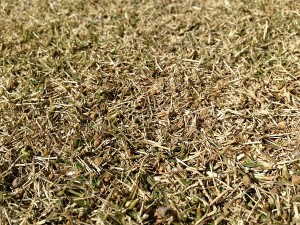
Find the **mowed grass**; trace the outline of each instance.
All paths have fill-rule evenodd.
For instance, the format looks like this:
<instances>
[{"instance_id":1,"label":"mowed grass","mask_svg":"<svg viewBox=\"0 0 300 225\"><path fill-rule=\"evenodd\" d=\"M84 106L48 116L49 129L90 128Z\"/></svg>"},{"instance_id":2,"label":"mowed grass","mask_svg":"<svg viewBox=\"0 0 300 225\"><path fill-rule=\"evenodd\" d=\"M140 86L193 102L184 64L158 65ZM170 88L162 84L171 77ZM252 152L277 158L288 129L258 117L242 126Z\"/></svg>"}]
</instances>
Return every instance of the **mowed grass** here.
<instances>
[{"instance_id":1,"label":"mowed grass","mask_svg":"<svg viewBox=\"0 0 300 225\"><path fill-rule=\"evenodd\" d=\"M0 4L0 224L247 224L299 224L300 198L300 168L299 163L300 149L300 5L298 1L256 0L198 0L137 0L119 1L115 0L89 1L78 0L26 1L4 0Z\"/></svg>"}]
</instances>

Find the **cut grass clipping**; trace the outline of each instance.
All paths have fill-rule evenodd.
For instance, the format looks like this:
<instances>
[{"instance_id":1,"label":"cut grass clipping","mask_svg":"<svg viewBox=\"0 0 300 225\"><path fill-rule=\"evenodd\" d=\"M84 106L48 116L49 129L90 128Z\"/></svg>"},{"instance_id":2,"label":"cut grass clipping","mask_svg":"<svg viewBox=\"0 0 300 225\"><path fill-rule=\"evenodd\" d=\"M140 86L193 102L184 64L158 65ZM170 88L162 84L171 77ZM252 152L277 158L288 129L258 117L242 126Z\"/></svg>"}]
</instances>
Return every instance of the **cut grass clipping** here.
<instances>
[{"instance_id":1,"label":"cut grass clipping","mask_svg":"<svg viewBox=\"0 0 300 225\"><path fill-rule=\"evenodd\" d=\"M299 224L300 186L299 150L300 144L300 50L299 24L300 6L299 1L277 0L223 0L172 0L130 0L126 1L40 0L25 1L2 0L0 6L0 224L181 224Z\"/></svg>"}]
</instances>

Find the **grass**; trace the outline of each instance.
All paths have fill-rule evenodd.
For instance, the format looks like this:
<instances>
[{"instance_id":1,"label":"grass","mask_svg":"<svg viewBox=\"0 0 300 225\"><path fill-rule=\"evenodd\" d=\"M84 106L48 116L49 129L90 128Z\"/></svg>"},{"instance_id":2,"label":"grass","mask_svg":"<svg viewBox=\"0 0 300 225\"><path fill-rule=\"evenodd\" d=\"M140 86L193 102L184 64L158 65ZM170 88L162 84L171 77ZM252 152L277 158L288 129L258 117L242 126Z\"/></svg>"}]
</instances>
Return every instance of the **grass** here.
<instances>
[{"instance_id":1,"label":"grass","mask_svg":"<svg viewBox=\"0 0 300 225\"><path fill-rule=\"evenodd\" d=\"M300 86L300 43L299 24L300 6L297 1L255 0L195 1L191 0L157 1L152 0L104 1L65 0L61 1L20 1L6 0L0 2L0 47L1 51L0 72L0 224L233 224L299 224L300 182L299 156Z\"/></svg>"}]
</instances>

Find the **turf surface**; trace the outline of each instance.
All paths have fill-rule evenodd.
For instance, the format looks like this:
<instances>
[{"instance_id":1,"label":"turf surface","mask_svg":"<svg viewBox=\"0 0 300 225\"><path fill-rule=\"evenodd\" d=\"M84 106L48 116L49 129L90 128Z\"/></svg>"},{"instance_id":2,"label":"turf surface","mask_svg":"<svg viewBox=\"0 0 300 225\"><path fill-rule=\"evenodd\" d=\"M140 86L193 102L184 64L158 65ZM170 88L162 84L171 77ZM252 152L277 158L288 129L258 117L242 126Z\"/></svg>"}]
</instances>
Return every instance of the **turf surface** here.
<instances>
[{"instance_id":1,"label":"turf surface","mask_svg":"<svg viewBox=\"0 0 300 225\"><path fill-rule=\"evenodd\" d=\"M2 0L0 6L0 224L230 224L298 224L300 199L299 187L300 101L300 36L300 5L298 1L254 0L197 0L131 0L123 1L43 0L39 1Z\"/></svg>"}]
</instances>

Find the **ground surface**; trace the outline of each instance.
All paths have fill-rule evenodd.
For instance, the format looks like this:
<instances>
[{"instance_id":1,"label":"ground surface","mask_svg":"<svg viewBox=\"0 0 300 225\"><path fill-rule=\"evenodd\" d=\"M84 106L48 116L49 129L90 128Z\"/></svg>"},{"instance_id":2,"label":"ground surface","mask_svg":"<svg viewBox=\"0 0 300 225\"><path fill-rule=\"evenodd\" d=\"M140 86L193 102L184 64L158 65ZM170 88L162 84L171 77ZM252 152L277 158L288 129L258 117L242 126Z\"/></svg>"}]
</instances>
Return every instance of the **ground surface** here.
<instances>
[{"instance_id":1,"label":"ground surface","mask_svg":"<svg viewBox=\"0 0 300 225\"><path fill-rule=\"evenodd\" d=\"M0 2L0 73L0 224L246 224L297 224L300 202L299 187L300 83L300 5L297 1L211 0L201 1L183 0L73 1L25 1L5 0Z\"/></svg>"}]
</instances>

